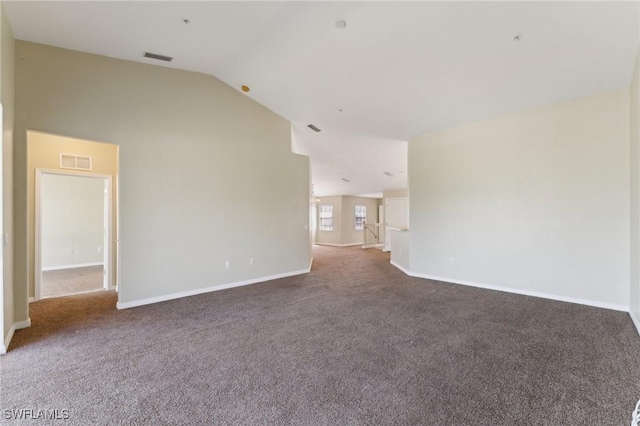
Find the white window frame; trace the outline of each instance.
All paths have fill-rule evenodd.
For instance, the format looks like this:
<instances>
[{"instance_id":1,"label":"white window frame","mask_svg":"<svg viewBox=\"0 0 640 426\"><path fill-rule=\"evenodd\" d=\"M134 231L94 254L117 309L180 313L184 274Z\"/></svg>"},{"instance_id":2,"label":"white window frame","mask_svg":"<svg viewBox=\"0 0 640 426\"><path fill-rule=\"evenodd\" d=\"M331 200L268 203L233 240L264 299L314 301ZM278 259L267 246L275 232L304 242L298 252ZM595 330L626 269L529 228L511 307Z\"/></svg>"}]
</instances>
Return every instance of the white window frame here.
<instances>
[{"instance_id":1,"label":"white window frame","mask_svg":"<svg viewBox=\"0 0 640 426\"><path fill-rule=\"evenodd\" d=\"M356 205L354 211L355 209L355 230L360 231L364 229L364 226L366 222L367 209L367 205ZM359 216L359 209L363 215Z\"/></svg>"},{"instance_id":2,"label":"white window frame","mask_svg":"<svg viewBox=\"0 0 640 426\"><path fill-rule=\"evenodd\" d=\"M333 213L333 204L320 204L318 211L319 211L318 216L318 230L320 231L329 232L334 230L333 223L334 216ZM329 223L327 225L325 221Z\"/></svg>"}]
</instances>

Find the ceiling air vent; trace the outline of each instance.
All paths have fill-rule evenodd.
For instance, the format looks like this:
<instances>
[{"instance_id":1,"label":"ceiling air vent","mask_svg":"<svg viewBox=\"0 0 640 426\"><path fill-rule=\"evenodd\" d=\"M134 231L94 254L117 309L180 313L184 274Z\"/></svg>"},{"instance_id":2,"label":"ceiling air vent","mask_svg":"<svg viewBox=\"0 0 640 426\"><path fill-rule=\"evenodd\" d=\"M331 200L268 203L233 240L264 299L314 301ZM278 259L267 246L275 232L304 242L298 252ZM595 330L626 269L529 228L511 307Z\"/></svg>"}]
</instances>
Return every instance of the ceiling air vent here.
<instances>
[{"instance_id":1,"label":"ceiling air vent","mask_svg":"<svg viewBox=\"0 0 640 426\"><path fill-rule=\"evenodd\" d=\"M387 175L389 177L393 177L394 175L390 172L386 171L388 172L383 172L383 174Z\"/></svg>"},{"instance_id":2,"label":"ceiling air vent","mask_svg":"<svg viewBox=\"0 0 640 426\"><path fill-rule=\"evenodd\" d=\"M89 156L85 156L70 154L60 153L60 168L68 169L85 170L92 170L92 158Z\"/></svg>"},{"instance_id":3,"label":"ceiling air vent","mask_svg":"<svg viewBox=\"0 0 640 426\"><path fill-rule=\"evenodd\" d=\"M309 128L314 131L318 133L321 132L321 129L320 129L314 125L313 124L309 124L308 127Z\"/></svg>"},{"instance_id":4,"label":"ceiling air vent","mask_svg":"<svg viewBox=\"0 0 640 426\"><path fill-rule=\"evenodd\" d=\"M351 182L351 181L345 178L342 178L343 181L348 183Z\"/></svg>"},{"instance_id":5,"label":"ceiling air vent","mask_svg":"<svg viewBox=\"0 0 640 426\"><path fill-rule=\"evenodd\" d=\"M167 62L171 62L173 58L168 56L157 54L152 53L148 52L144 52L144 57L152 59L154 59Z\"/></svg>"}]
</instances>

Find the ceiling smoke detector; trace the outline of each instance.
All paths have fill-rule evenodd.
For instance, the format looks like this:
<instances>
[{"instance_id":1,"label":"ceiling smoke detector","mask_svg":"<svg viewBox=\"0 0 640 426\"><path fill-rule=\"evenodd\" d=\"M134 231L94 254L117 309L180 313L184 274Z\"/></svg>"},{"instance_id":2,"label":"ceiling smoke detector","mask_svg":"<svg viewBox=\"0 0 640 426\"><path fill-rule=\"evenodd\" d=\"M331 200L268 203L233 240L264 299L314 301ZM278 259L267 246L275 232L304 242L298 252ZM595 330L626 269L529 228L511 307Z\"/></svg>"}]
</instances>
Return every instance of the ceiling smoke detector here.
<instances>
[{"instance_id":1,"label":"ceiling smoke detector","mask_svg":"<svg viewBox=\"0 0 640 426\"><path fill-rule=\"evenodd\" d=\"M171 62L173 58L168 56L157 54L152 53L148 52L145 52L143 56L147 58L163 61L167 62Z\"/></svg>"},{"instance_id":2,"label":"ceiling smoke detector","mask_svg":"<svg viewBox=\"0 0 640 426\"><path fill-rule=\"evenodd\" d=\"M335 23L335 27L339 29L345 29L347 24L346 21L341 19L342 20L337 20Z\"/></svg>"}]
</instances>

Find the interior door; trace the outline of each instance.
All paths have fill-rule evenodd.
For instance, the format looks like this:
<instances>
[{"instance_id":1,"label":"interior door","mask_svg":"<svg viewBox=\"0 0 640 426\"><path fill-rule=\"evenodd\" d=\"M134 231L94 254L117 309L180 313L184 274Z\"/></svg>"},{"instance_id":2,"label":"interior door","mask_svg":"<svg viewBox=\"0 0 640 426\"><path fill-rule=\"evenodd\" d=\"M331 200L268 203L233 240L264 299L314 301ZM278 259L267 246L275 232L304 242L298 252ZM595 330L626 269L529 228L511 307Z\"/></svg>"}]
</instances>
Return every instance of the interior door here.
<instances>
[{"instance_id":1,"label":"interior door","mask_svg":"<svg viewBox=\"0 0 640 426\"><path fill-rule=\"evenodd\" d=\"M390 236L389 232L392 230L396 230L403 229L408 227L408 220L407 197L401 198L393 198L387 199L386 204L385 240L384 247L385 251L391 250L390 241Z\"/></svg>"}]
</instances>

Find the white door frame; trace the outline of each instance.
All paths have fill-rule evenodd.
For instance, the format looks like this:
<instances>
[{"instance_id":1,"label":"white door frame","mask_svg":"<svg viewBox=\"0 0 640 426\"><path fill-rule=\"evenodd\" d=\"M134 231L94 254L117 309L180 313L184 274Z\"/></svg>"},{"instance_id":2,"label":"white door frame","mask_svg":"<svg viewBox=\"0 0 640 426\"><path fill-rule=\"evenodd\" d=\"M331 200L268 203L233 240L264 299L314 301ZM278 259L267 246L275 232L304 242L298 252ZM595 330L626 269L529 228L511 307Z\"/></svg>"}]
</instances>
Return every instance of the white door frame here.
<instances>
[{"instance_id":1,"label":"white door frame","mask_svg":"<svg viewBox=\"0 0 640 426\"><path fill-rule=\"evenodd\" d=\"M74 176L101 179L107 182L107 197L105 220L106 224L105 228L104 247L103 251L105 276L103 281L105 290L110 290L114 289L112 269L112 248L113 222L112 218L113 206L113 197L112 176L110 175L82 172L36 168L35 189L35 250L34 265L35 269L34 273L35 281L34 279L35 300L39 300L42 280L42 249L41 232L42 228L41 205L41 179L44 174Z\"/></svg>"},{"instance_id":2,"label":"white door frame","mask_svg":"<svg viewBox=\"0 0 640 426\"><path fill-rule=\"evenodd\" d=\"M384 210L385 232L385 240L383 246L383 251L391 251L390 230L398 230L401 228L389 227L388 222L388 209L389 201L394 200L400 200L400 199L405 201L405 227L409 226L409 197L392 197L386 199L384 207L385 211Z\"/></svg>"}]
</instances>

